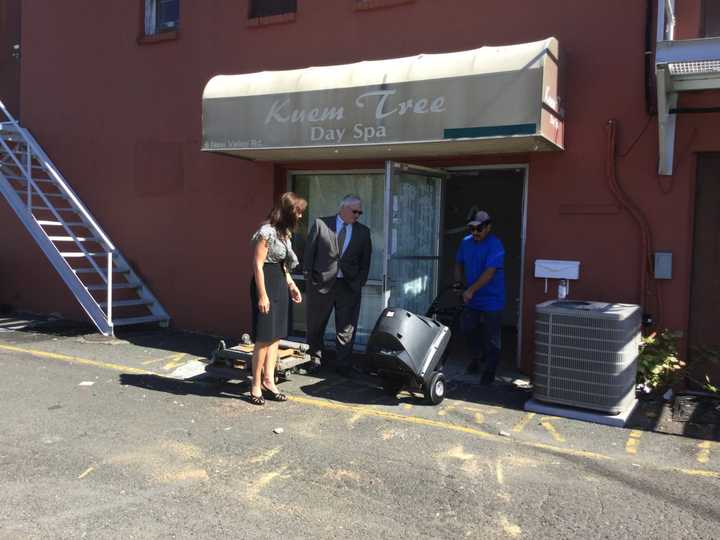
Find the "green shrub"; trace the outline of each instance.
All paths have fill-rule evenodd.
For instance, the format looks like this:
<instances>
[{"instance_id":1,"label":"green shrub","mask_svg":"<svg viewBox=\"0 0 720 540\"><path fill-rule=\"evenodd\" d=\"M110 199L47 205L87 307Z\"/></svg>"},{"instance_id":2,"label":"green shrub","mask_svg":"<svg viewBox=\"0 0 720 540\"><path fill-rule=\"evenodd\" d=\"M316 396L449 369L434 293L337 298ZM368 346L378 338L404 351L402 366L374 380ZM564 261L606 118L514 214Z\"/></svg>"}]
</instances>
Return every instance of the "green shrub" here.
<instances>
[{"instance_id":1,"label":"green shrub","mask_svg":"<svg viewBox=\"0 0 720 540\"><path fill-rule=\"evenodd\" d=\"M678 358L678 339L682 336L681 332L664 329L658 333L654 333L642 338L638 360L637 383L647 392L662 390L667 387L672 385L682 379L686 364Z\"/></svg>"}]
</instances>

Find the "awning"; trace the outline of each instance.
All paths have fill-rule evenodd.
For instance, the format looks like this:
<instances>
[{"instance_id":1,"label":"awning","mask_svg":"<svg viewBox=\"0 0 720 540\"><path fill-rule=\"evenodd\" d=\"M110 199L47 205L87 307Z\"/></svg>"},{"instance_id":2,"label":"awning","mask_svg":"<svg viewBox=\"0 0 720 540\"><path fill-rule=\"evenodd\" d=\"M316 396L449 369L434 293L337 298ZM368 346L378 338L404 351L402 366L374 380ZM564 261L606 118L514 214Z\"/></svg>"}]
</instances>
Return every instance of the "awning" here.
<instances>
[{"instance_id":1,"label":"awning","mask_svg":"<svg viewBox=\"0 0 720 540\"><path fill-rule=\"evenodd\" d=\"M489 153L512 153L563 149L563 122L558 96L558 42L554 37L539 42L440 54L424 54L411 57L334 66L213 77L205 87L203 95L203 150L231 154L255 160L278 160L438 156Z\"/></svg>"}]
</instances>

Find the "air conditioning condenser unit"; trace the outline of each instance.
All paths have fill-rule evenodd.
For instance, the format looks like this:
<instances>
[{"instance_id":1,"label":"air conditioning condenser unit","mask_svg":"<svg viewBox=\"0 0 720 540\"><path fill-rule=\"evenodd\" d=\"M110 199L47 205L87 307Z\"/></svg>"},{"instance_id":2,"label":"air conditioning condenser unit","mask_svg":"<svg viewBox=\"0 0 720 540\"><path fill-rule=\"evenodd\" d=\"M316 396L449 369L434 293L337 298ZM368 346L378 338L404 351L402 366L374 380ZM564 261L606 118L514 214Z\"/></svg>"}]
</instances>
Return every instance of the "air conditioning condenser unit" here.
<instances>
[{"instance_id":1,"label":"air conditioning condenser unit","mask_svg":"<svg viewBox=\"0 0 720 540\"><path fill-rule=\"evenodd\" d=\"M641 309L639 305L563 300L546 301L536 306L534 390L535 400L600 411L613 416L626 410L634 404L637 363L641 333Z\"/></svg>"}]
</instances>

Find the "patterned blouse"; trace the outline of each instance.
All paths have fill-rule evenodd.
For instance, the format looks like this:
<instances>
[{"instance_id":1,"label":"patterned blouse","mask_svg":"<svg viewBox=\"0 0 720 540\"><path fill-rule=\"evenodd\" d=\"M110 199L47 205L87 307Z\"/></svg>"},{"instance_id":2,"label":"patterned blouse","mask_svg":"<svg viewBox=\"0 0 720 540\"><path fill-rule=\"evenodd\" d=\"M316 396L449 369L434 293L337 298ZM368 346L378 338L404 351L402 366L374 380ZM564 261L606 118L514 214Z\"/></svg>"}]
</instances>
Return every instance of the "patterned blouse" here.
<instances>
[{"instance_id":1,"label":"patterned blouse","mask_svg":"<svg viewBox=\"0 0 720 540\"><path fill-rule=\"evenodd\" d=\"M268 251L265 262L268 263L284 263L288 271L292 271L298 264L298 259L292 248L290 238L284 239L280 238L275 228L267 222L261 226L261 228L252 235L252 243L255 244L261 239L268 243Z\"/></svg>"}]
</instances>

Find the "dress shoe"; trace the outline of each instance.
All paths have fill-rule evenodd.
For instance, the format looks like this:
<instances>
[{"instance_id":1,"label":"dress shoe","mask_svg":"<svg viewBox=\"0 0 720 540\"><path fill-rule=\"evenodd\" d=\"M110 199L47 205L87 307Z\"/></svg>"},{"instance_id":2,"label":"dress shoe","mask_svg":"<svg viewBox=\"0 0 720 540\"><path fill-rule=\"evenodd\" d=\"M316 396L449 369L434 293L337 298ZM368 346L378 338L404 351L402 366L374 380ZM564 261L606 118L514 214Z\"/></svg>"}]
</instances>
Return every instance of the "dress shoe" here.
<instances>
[{"instance_id":1,"label":"dress shoe","mask_svg":"<svg viewBox=\"0 0 720 540\"><path fill-rule=\"evenodd\" d=\"M304 365L304 368L307 373L312 374L318 373L322 369L322 364L321 360L317 357L311 357L311 360Z\"/></svg>"}]
</instances>

